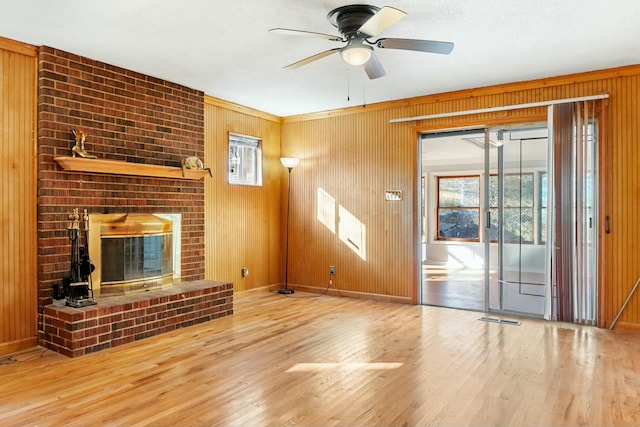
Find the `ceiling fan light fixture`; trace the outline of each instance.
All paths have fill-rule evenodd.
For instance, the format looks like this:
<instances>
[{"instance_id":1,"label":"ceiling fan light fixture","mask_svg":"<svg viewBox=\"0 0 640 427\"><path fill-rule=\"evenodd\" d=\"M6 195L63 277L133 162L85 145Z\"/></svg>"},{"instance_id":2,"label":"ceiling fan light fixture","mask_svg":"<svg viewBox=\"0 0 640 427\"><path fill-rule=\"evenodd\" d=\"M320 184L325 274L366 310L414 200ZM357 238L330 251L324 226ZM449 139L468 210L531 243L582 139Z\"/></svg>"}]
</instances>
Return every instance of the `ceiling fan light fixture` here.
<instances>
[{"instance_id":1,"label":"ceiling fan light fixture","mask_svg":"<svg viewBox=\"0 0 640 427\"><path fill-rule=\"evenodd\" d=\"M353 66L359 66L365 64L371 58L373 50L372 46L365 45L361 43L351 43L346 46L340 50L341 55L344 60L349 64Z\"/></svg>"}]
</instances>

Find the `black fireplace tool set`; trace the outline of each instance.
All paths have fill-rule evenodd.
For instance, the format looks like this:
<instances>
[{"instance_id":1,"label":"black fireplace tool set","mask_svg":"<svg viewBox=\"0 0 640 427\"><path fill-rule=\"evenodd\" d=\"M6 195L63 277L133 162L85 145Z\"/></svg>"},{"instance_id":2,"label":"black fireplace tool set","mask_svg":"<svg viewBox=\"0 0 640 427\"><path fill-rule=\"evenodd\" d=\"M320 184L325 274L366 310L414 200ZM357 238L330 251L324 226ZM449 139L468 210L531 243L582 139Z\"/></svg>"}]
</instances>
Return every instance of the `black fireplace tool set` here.
<instances>
[{"instance_id":1,"label":"black fireplace tool set","mask_svg":"<svg viewBox=\"0 0 640 427\"><path fill-rule=\"evenodd\" d=\"M89 217L86 209L84 209L82 219L84 229L79 228L81 220L79 212L76 207L69 216L70 221L67 229L71 246L70 269L64 276L62 280L62 290L58 285L54 285L54 300L66 300L65 305L73 307L82 307L96 304L94 298L91 273L94 271L95 267L89 256L89 240L88 236L89 228ZM84 240L84 244L81 244L81 240Z\"/></svg>"}]
</instances>

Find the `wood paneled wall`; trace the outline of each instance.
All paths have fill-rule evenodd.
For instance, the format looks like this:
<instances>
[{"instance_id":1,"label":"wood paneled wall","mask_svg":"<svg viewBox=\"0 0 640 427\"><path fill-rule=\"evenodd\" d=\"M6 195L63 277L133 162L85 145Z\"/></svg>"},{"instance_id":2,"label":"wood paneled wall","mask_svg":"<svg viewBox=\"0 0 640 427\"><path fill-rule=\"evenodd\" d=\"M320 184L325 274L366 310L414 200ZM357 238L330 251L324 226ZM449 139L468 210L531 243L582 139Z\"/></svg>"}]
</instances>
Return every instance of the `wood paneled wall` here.
<instances>
[{"instance_id":1,"label":"wood paneled wall","mask_svg":"<svg viewBox=\"0 0 640 427\"><path fill-rule=\"evenodd\" d=\"M300 165L293 171L292 182L290 250L293 255L290 265L290 280L296 287L322 291L329 286L329 265L336 268L329 293L354 296L360 295L403 302L411 302L416 281L415 212L415 183L417 172L417 135L410 127L389 125L389 120L395 116L394 110L381 109L371 110L360 107L351 114L340 114L321 119L287 120L283 127L282 145L283 152L301 158ZM385 190L400 190L404 193L402 201L385 201ZM362 240L352 243L341 233L355 234Z\"/></svg>"},{"instance_id":2,"label":"wood paneled wall","mask_svg":"<svg viewBox=\"0 0 640 427\"><path fill-rule=\"evenodd\" d=\"M600 325L606 327L611 323L640 274L640 213L639 130L640 114L639 105L640 65L416 98L347 109L285 118L282 127L282 151L303 158L300 167L295 170L292 190L293 232L291 244L296 255L291 265L290 281L301 286L322 288L328 281L328 265L336 265L337 273L332 287L349 294L385 295L400 300L416 300L417 286L418 247L415 230L417 222L417 136L420 131L530 121L546 119L546 108L537 108L397 123L388 123L392 119L602 94L609 94L604 114L603 133L599 146L601 162L599 241L600 245ZM318 220L315 196L318 188L324 189L340 205L346 208L367 227L366 259L359 258L333 233ZM640 329L640 292L632 300L615 327ZM384 202L385 189L403 190L405 198L399 202ZM612 233L604 233L607 215Z\"/></svg>"},{"instance_id":3,"label":"wood paneled wall","mask_svg":"<svg viewBox=\"0 0 640 427\"><path fill-rule=\"evenodd\" d=\"M37 332L37 267L35 262L37 253L36 226L36 133L37 51L35 47L0 38L0 180L2 184L0 218L0 354L36 345Z\"/></svg>"},{"instance_id":4,"label":"wood paneled wall","mask_svg":"<svg viewBox=\"0 0 640 427\"><path fill-rule=\"evenodd\" d=\"M234 293L242 295L256 289L267 287L284 281L284 255L282 241L283 208L281 198L283 181L286 186L286 169L280 164L280 118L238 106L210 97L205 97L205 165L213 169L213 179L205 179L205 279L220 280L234 283ZM263 185L259 187L235 185L229 185L227 177L228 159L228 142L229 132L261 138L263 162ZM241 273L243 267L249 268L249 275L243 278Z\"/></svg>"}]
</instances>

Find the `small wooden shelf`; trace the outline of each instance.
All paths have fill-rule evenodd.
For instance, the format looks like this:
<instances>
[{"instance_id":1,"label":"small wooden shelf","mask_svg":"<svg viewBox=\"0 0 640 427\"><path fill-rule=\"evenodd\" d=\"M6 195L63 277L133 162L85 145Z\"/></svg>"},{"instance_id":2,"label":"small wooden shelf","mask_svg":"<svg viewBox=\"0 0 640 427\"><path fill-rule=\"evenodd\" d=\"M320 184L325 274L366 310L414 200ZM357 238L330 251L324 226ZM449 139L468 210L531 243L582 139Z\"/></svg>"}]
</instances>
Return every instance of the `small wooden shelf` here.
<instances>
[{"instance_id":1,"label":"small wooden shelf","mask_svg":"<svg viewBox=\"0 0 640 427\"><path fill-rule=\"evenodd\" d=\"M176 167L134 163L116 160L94 159L90 159L78 157L58 156L53 158L64 170L107 174L145 176L199 180L209 173L204 170L186 170L183 178L181 167Z\"/></svg>"}]
</instances>

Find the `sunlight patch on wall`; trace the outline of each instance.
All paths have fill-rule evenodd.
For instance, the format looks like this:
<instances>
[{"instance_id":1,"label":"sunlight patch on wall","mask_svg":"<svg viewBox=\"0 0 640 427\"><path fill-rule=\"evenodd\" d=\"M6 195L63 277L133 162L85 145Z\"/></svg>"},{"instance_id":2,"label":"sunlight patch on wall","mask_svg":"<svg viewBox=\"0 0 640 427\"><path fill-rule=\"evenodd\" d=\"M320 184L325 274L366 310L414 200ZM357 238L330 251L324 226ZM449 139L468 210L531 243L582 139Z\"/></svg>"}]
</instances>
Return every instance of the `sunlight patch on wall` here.
<instances>
[{"instance_id":1,"label":"sunlight patch on wall","mask_svg":"<svg viewBox=\"0 0 640 427\"><path fill-rule=\"evenodd\" d=\"M338 216L336 219L336 200L322 188L317 187L317 219L334 234L338 231L339 238L344 243L354 252L364 260L366 260L366 226L353 214L341 205L338 205Z\"/></svg>"},{"instance_id":2,"label":"sunlight patch on wall","mask_svg":"<svg viewBox=\"0 0 640 427\"><path fill-rule=\"evenodd\" d=\"M366 226L361 221L341 205L339 207L339 237L347 246L364 260L366 260Z\"/></svg>"},{"instance_id":3,"label":"sunlight patch on wall","mask_svg":"<svg viewBox=\"0 0 640 427\"><path fill-rule=\"evenodd\" d=\"M331 232L335 234L336 232L335 199L321 188L317 188L317 219L328 228Z\"/></svg>"}]
</instances>

